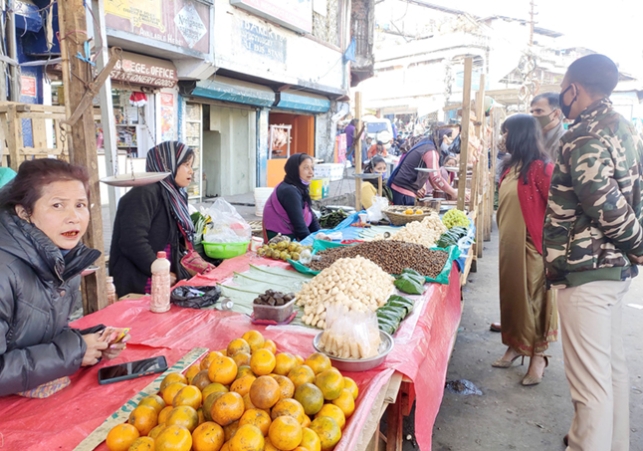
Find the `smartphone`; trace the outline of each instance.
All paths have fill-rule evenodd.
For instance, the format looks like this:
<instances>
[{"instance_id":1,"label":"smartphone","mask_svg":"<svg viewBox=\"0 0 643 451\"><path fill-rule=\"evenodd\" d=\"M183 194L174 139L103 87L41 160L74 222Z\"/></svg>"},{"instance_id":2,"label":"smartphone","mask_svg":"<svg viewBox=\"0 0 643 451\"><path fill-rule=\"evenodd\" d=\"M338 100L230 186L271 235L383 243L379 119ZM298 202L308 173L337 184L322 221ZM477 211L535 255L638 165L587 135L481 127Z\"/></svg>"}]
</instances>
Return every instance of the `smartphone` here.
<instances>
[{"instance_id":1,"label":"smartphone","mask_svg":"<svg viewBox=\"0 0 643 451\"><path fill-rule=\"evenodd\" d=\"M167 370L167 363L164 355L152 358L129 362L111 366L100 368L98 374L98 380L99 384L107 384L139 377L161 372Z\"/></svg>"}]
</instances>

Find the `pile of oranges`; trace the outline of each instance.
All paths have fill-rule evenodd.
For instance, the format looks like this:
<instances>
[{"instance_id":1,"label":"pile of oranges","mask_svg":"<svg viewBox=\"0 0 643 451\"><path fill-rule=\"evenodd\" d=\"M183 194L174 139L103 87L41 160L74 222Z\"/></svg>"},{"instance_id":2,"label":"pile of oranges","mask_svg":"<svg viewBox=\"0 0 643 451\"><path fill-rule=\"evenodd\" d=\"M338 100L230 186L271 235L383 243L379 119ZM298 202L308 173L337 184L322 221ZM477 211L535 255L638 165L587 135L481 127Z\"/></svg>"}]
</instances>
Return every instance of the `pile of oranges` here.
<instances>
[{"instance_id":1,"label":"pile of oranges","mask_svg":"<svg viewBox=\"0 0 643 451\"><path fill-rule=\"evenodd\" d=\"M305 360L300 356L287 353L276 353L276 344L271 340L265 340L260 332L252 330L230 342L226 350L210 352L199 362L189 367L185 374L169 373L162 382L159 393L142 399L130 415L127 423L117 425L108 433L106 444L110 451L326 451L333 449L340 439L347 420L354 412L358 389L356 383L332 367L330 359L323 354L314 353Z\"/></svg>"}]
</instances>

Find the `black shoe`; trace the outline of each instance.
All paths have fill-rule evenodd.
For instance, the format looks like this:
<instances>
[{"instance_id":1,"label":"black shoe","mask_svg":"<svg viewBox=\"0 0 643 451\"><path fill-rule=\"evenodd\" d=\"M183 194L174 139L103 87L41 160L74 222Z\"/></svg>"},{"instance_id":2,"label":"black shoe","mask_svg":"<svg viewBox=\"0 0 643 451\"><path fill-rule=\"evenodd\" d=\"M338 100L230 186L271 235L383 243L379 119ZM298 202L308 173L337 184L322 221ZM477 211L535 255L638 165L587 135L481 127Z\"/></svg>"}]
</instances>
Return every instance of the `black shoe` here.
<instances>
[{"instance_id":1,"label":"black shoe","mask_svg":"<svg viewBox=\"0 0 643 451\"><path fill-rule=\"evenodd\" d=\"M563 442L565 446L569 446L568 442L568 438L569 438L568 434L566 434L563 439Z\"/></svg>"}]
</instances>

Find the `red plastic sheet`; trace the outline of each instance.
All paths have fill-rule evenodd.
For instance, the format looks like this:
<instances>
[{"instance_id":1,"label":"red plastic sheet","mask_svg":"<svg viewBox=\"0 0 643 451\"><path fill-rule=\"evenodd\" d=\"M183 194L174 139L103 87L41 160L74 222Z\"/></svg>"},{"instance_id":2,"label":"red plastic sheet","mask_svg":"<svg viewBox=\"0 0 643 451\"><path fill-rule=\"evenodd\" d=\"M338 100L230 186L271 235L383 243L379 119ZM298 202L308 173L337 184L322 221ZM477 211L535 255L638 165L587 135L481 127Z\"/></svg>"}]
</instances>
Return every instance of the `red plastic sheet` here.
<instances>
[{"instance_id":1,"label":"red plastic sheet","mask_svg":"<svg viewBox=\"0 0 643 451\"><path fill-rule=\"evenodd\" d=\"M126 349L118 359L81 370L71 378L73 384L48 399L28 399L15 396L0 398L0 433L6 449L34 450L51 449L71 450L115 411L153 380L154 376L103 386L97 384L98 367L165 354L170 366L191 349L198 346L216 350L225 348L230 340L253 328L276 342L279 352L290 352L306 356L313 352L312 339L318 331L297 327L269 327L253 326L247 316L229 312L183 309L173 306L169 312L162 314L149 313L149 298L142 299L122 301L74 322L73 327L84 328L100 323L118 327L131 327L131 339ZM418 394L416 412L416 437L421 450L430 450L432 429L442 398L449 353L461 312L459 272L454 266L449 285L431 284L423 296L426 300L396 335L396 345L384 364L373 370L361 373L345 373L356 381L360 389L356 410L347 425L336 451L347 451L355 449L361 431L369 416L375 412L373 405L380 390L384 388L395 371L399 371L412 380ZM191 284L212 284L232 276L234 271L245 271L250 264L284 266L281 262L261 259L251 255L226 261L209 276L191 280ZM103 443L99 449L106 449Z\"/></svg>"}]
</instances>

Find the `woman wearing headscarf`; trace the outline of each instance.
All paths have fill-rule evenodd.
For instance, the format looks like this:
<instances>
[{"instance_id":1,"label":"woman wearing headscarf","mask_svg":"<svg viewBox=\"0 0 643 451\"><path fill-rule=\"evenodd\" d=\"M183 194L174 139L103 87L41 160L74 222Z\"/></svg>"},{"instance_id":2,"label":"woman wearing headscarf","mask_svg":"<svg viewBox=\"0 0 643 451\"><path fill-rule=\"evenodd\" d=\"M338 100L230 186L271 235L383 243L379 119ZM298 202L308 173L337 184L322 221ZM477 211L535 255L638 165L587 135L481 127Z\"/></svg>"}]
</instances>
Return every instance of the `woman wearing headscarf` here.
<instances>
[{"instance_id":1,"label":"woman wearing headscarf","mask_svg":"<svg viewBox=\"0 0 643 451\"><path fill-rule=\"evenodd\" d=\"M312 202L309 192L309 186L314 174L314 159L308 154L294 154L286 161L285 170L286 174L284 180L275 189L266 203L263 214L263 226L268 239L280 234L300 241L321 228L312 210Z\"/></svg>"},{"instance_id":2,"label":"woman wearing headscarf","mask_svg":"<svg viewBox=\"0 0 643 451\"><path fill-rule=\"evenodd\" d=\"M361 185L361 202L364 209L370 208L373 204L374 197L377 195L379 183L377 179L365 179ZM376 174L382 174L383 179L387 171L387 165L385 159L380 156L374 156L367 165L365 169L365 173ZM382 196L386 198L389 202L392 202L393 196L390 188L384 183L382 185Z\"/></svg>"},{"instance_id":3,"label":"woman wearing headscarf","mask_svg":"<svg viewBox=\"0 0 643 451\"><path fill-rule=\"evenodd\" d=\"M111 245L109 267L119 297L131 293L151 293L151 267L158 251L165 251L170 264L173 281L189 278L189 273L181 266L180 261L186 248L186 240L192 240L195 230L189 214L186 188L192 181L193 172L194 151L185 144L175 141L167 141L153 148L147 153L146 172L167 172L171 174L160 182L134 188L122 197L119 203L114 225Z\"/></svg>"}]
</instances>

